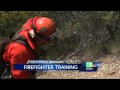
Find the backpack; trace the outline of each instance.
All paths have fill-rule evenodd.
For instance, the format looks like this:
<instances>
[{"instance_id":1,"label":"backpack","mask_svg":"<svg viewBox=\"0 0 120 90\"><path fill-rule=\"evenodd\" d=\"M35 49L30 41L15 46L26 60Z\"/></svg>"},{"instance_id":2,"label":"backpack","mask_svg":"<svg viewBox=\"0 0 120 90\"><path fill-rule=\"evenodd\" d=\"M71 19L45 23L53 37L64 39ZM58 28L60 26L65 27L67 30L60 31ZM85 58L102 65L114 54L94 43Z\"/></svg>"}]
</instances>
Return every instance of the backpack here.
<instances>
[{"instance_id":1,"label":"backpack","mask_svg":"<svg viewBox=\"0 0 120 90\"><path fill-rule=\"evenodd\" d=\"M9 62L4 62L3 57L4 51L5 53L5 48L12 42L16 42L24 45L28 47L33 51L36 56L38 59L37 53L36 55L36 51L35 53L28 43L25 37L20 35L19 34L22 29L21 28L18 32L14 33L11 34L9 38L5 41L3 41L0 45L0 79L13 79L11 72L10 68L11 70Z\"/></svg>"}]
</instances>

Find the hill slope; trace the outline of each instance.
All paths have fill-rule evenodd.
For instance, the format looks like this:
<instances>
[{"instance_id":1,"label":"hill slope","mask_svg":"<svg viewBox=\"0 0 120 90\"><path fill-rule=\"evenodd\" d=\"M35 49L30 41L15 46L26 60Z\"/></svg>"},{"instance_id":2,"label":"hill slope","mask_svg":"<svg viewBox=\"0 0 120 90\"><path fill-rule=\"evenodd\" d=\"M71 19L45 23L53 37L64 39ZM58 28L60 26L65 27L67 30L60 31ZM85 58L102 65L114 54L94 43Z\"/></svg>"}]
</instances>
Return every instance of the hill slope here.
<instances>
[{"instance_id":1,"label":"hill slope","mask_svg":"<svg viewBox=\"0 0 120 90\"><path fill-rule=\"evenodd\" d=\"M109 55L103 58L98 59L97 61L103 62L102 63L100 67L97 72L87 72L71 71L49 71L45 72L47 71L37 73L38 77L36 78L41 79L120 79L120 55Z\"/></svg>"}]
</instances>

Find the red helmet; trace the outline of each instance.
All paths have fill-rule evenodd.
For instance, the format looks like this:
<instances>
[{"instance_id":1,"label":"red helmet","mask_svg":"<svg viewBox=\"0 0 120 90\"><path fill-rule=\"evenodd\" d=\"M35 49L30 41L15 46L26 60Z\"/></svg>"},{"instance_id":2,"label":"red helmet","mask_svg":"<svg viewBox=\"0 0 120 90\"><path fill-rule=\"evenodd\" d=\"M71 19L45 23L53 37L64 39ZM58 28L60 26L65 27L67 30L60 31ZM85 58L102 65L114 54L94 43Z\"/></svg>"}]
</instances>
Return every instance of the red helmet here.
<instances>
[{"instance_id":1,"label":"red helmet","mask_svg":"<svg viewBox=\"0 0 120 90\"><path fill-rule=\"evenodd\" d=\"M36 24L37 32L37 33L41 34L45 36L49 36L55 32L55 26L54 22L50 19L46 17L41 17L37 19L35 23Z\"/></svg>"}]
</instances>

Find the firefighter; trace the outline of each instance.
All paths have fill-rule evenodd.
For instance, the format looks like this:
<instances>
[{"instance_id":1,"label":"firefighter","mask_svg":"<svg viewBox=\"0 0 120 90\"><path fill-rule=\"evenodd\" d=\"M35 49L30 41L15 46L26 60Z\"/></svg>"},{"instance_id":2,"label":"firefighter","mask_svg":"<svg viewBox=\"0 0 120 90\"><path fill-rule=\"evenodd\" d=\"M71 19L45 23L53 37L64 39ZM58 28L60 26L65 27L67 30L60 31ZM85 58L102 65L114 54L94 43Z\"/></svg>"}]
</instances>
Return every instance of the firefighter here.
<instances>
[{"instance_id":1,"label":"firefighter","mask_svg":"<svg viewBox=\"0 0 120 90\"><path fill-rule=\"evenodd\" d=\"M34 73L31 71L17 70L13 70L12 67L13 64L27 64L28 60L33 60L37 59L38 61L38 58L36 54L34 52L33 54L33 50L35 52L37 51L37 47L41 45L42 44L44 44L52 42L56 36L57 32L56 27L55 29L55 24L50 18L46 17L37 16L33 18L31 18L24 24L23 25L21 29L22 29L19 33L19 35L24 36L26 39L30 47L31 48L29 48L22 44L16 42L12 42L7 46L4 55L3 53L3 58L5 62L9 62L10 63L12 76L15 79L36 79L35 73Z\"/></svg>"}]
</instances>

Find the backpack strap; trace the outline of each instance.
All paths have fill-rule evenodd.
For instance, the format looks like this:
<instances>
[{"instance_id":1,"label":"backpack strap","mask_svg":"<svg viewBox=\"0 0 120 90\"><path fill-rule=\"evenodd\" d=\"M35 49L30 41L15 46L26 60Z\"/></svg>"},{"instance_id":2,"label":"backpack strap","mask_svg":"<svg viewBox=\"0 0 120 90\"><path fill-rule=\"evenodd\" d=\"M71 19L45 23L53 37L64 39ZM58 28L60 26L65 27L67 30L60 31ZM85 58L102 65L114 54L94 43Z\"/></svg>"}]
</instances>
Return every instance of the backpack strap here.
<instances>
[{"instance_id":1,"label":"backpack strap","mask_svg":"<svg viewBox=\"0 0 120 90\"><path fill-rule=\"evenodd\" d=\"M9 62L4 62L3 55L5 52L6 47L12 42L15 42L23 45L30 49L36 57L36 59L39 59L38 55L30 46L26 38L25 37L20 35L19 33L20 33L22 29L21 29L17 32L12 36L11 36L9 40L2 44L1 48L1 52L0 59L1 57L0 62L0 67L1 65L0 70L4 70L2 71L0 71L0 77L5 73L3 73L5 69L6 67L8 71L10 73L11 73L10 68ZM37 72L35 71L33 72L31 73L34 74ZM8 66L8 67L5 66L9 65ZM30 36L29 35L29 37L30 37ZM4 66L1 66L2 65ZM13 77L12 76L12 78L13 78Z\"/></svg>"},{"instance_id":2,"label":"backpack strap","mask_svg":"<svg viewBox=\"0 0 120 90\"><path fill-rule=\"evenodd\" d=\"M26 47L28 45L30 47L25 37L24 36L20 36L18 37L11 42L14 42L25 45Z\"/></svg>"},{"instance_id":3,"label":"backpack strap","mask_svg":"<svg viewBox=\"0 0 120 90\"><path fill-rule=\"evenodd\" d=\"M17 38L12 41L13 42L15 42L23 45L30 49L34 54L36 57L36 59L39 59L38 54L32 49L27 40L24 36L18 36Z\"/></svg>"},{"instance_id":4,"label":"backpack strap","mask_svg":"<svg viewBox=\"0 0 120 90\"><path fill-rule=\"evenodd\" d=\"M36 59L40 59L39 58L36 52L32 49L27 40L25 37L20 35L19 33L20 33L22 29L21 29L15 33L9 40L2 45L1 49L2 53L1 51L1 56L2 60L0 60L1 61L6 64L9 64L6 62L4 62L3 55L5 52L6 47L12 42L15 42L23 45L30 49L34 54L36 57ZM30 36L29 35L29 37L30 37Z\"/></svg>"}]
</instances>

